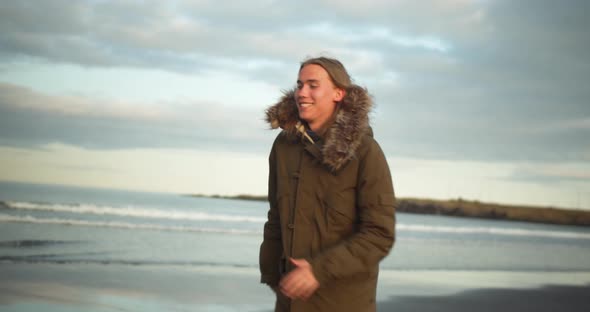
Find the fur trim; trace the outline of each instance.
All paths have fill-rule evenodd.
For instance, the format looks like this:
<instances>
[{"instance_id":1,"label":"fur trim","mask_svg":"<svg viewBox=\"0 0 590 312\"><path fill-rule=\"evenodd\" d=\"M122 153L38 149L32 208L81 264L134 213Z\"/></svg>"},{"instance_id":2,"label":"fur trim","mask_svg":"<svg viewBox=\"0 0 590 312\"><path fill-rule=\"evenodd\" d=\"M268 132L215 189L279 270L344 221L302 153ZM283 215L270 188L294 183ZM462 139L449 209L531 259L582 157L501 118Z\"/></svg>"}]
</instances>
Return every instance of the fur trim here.
<instances>
[{"instance_id":1,"label":"fur trim","mask_svg":"<svg viewBox=\"0 0 590 312\"><path fill-rule=\"evenodd\" d=\"M372 107L372 100L366 89L356 85L352 85L346 92L345 98L339 103L339 107L333 122L327 130L324 139L324 144L322 148L323 164L333 171L337 171L341 168L354 157L357 150L361 143L363 137L369 130L369 120L368 115ZM299 133L297 124L302 122L299 118L295 100L295 90L285 91L279 102L269 107L266 111L266 120L273 129L281 128L289 135L295 135Z\"/></svg>"}]
</instances>

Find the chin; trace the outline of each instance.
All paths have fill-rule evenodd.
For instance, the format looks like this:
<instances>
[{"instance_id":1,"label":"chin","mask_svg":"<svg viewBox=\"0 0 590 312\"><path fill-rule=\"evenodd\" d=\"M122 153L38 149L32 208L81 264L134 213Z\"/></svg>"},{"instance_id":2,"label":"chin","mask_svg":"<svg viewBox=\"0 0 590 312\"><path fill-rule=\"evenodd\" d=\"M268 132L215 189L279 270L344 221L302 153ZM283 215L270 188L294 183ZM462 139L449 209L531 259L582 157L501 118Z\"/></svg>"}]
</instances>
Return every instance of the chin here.
<instances>
[{"instance_id":1,"label":"chin","mask_svg":"<svg viewBox=\"0 0 590 312\"><path fill-rule=\"evenodd\" d=\"M309 118L307 118L305 114L301 114L300 112L299 116L299 120L300 119L303 121L308 122Z\"/></svg>"}]
</instances>

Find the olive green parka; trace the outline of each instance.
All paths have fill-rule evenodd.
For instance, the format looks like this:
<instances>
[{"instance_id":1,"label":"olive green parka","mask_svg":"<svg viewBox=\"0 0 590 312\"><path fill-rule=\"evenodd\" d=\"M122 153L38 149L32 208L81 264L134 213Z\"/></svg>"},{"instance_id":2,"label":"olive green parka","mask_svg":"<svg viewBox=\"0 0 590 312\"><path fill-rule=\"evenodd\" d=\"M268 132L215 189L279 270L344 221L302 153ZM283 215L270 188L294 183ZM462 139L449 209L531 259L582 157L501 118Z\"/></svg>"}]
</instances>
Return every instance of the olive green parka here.
<instances>
[{"instance_id":1,"label":"olive green parka","mask_svg":"<svg viewBox=\"0 0 590 312\"><path fill-rule=\"evenodd\" d=\"M395 236L395 200L391 176L384 154L372 135L368 115L372 105L371 97L364 88L354 85L348 89L323 137L315 140L306 133L304 124L299 120L294 91L287 91L278 103L266 110L266 118L273 128L283 129L274 142L269 158L269 178L268 195L270 207L267 221L264 226L264 237L260 250L260 260L261 282L273 287L278 285L281 278L293 268L288 258L304 258L311 264L314 275L321 285L307 301L288 299L278 291L275 311L328 311L376 311L376 288L380 261L391 251Z\"/></svg>"}]
</instances>

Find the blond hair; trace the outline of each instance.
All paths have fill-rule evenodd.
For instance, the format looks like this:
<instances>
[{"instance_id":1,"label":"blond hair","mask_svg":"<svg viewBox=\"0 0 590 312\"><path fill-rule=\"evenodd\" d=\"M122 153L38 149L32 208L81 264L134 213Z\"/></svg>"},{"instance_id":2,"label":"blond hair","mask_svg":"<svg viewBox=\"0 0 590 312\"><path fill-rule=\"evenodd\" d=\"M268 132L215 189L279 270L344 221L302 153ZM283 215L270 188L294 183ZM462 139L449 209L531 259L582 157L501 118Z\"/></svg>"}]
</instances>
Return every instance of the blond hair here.
<instances>
[{"instance_id":1,"label":"blond hair","mask_svg":"<svg viewBox=\"0 0 590 312\"><path fill-rule=\"evenodd\" d=\"M333 84L338 88L342 89L346 91L352 84L351 78L347 71L341 62L335 59L326 57L317 57L315 58L310 58L306 60L301 63L300 70L307 65L315 64L321 66L328 74Z\"/></svg>"}]
</instances>

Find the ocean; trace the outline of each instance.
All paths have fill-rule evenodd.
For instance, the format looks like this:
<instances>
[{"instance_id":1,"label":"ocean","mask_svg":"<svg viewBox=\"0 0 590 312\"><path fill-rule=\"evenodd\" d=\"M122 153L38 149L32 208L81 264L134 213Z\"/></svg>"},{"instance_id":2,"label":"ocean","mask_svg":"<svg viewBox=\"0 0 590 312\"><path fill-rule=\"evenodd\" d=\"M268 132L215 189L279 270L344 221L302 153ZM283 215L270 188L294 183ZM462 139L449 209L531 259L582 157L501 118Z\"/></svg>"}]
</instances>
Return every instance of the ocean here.
<instances>
[{"instance_id":1,"label":"ocean","mask_svg":"<svg viewBox=\"0 0 590 312\"><path fill-rule=\"evenodd\" d=\"M260 311L272 309L272 295L258 283L258 253L268 206L265 202L196 197L179 194L151 193L63 186L0 182L0 271L11 283L0 284L5 294L0 296L0 311L13 311L39 308L36 304L63 308L71 304L63 301L33 300L26 296L30 292L37 294L45 290L31 291L31 284L58 283L75 288L81 285L95 289L125 289L138 292L143 291L150 276L162 278L169 286L151 285L150 293L166 292L174 293L174 299L159 298L146 307L146 300L126 302L130 295L110 294L106 308L87 302L83 310L100 311L143 304L142 310L160 310L163 302L174 303L175 310L208 311ZM583 285L590 280L590 228L585 227L397 213L396 244L392 253L381 262L380 300L396 294L384 288L398 283L409 276L435 277L439 283L448 280L448 291L455 291L468 275L479 274L468 280L471 285L511 287L515 276L524 274L520 280L541 285L574 280ZM243 300L225 298L229 286L239 298L241 292L257 291ZM223 294L207 287L208 279L213 286L221 280L226 277L227 282L219 286ZM422 288L415 279L410 294L433 291ZM192 295L191 288L200 289L200 295ZM187 278L191 274L198 274L194 280ZM126 275L136 283L121 278Z\"/></svg>"}]
</instances>

